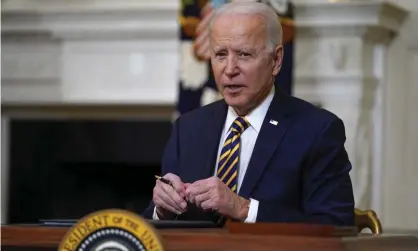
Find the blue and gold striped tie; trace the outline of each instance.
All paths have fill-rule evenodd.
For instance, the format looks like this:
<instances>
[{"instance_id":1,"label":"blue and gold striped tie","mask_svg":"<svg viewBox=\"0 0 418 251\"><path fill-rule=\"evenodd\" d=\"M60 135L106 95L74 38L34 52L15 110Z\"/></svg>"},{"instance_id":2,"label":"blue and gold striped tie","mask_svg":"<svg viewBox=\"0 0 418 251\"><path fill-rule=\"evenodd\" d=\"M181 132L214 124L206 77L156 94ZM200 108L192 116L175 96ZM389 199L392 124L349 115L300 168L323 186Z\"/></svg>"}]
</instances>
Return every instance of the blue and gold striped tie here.
<instances>
[{"instance_id":1,"label":"blue and gold striped tie","mask_svg":"<svg viewBox=\"0 0 418 251\"><path fill-rule=\"evenodd\" d=\"M240 136L250 125L248 121L245 118L239 117L232 123L231 130L223 145L222 150L220 154L218 165L217 177L223 182L235 193L237 189L238 171L240 149Z\"/></svg>"}]
</instances>

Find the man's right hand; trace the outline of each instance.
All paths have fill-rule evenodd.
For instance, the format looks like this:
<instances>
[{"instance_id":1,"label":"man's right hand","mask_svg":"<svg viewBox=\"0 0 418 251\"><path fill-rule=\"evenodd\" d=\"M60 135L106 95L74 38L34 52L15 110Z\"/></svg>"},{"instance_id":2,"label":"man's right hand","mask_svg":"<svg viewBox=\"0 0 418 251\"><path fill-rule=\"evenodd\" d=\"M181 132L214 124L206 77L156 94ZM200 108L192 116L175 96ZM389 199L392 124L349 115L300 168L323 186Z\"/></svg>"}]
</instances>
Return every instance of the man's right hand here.
<instances>
[{"instance_id":1,"label":"man's right hand","mask_svg":"<svg viewBox=\"0 0 418 251\"><path fill-rule=\"evenodd\" d=\"M164 219L172 218L174 215L172 214L180 214L187 211L187 203L185 199L185 185L178 176L171 173L167 173L164 178L170 181L173 186L165 183L159 180L156 181L156 184L153 190L153 200L158 216Z\"/></svg>"}]
</instances>

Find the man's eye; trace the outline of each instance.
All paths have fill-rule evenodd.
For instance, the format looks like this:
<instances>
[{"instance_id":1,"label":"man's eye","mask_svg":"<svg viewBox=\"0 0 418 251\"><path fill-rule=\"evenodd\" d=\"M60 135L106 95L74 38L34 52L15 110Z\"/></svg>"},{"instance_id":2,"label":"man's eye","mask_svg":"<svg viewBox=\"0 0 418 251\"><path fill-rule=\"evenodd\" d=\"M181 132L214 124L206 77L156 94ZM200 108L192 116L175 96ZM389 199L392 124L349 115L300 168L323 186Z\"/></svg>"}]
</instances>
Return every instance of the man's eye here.
<instances>
[{"instance_id":1,"label":"man's eye","mask_svg":"<svg viewBox=\"0 0 418 251\"><path fill-rule=\"evenodd\" d=\"M251 56L250 53L242 52L238 53L238 56L241 57L250 57Z\"/></svg>"}]
</instances>

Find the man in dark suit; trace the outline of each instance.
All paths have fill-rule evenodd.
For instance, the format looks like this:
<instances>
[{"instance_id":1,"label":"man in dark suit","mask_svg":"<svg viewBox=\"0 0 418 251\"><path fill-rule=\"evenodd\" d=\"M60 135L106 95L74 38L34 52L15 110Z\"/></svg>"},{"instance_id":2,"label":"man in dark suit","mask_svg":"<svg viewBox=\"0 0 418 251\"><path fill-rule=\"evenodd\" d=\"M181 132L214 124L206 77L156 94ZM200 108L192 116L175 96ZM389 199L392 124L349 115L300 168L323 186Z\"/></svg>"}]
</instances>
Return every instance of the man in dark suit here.
<instances>
[{"instance_id":1,"label":"man in dark suit","mask_svg":"<svg viewBox=\"0 0 418 251\"><path fill-rule=\"evenodd\" d=\"M339 225L354 225L354 202L352 186L349 174L351 167L344 145L345 139L345 130L343 122L333 114L294 97L288 96L274 86L275 76L279 73L283 57L282 34L280 25L275 12L262 3L228 3L216 12L210 27L211 63L218 88L224 99L188 113L176 120L163 157L162 166L163 177L171 182L172 186L157 180L153 193L153 200L143 214L147 218L162 219L206 220L216 215L246 222L297 222Z\"/></svg>"}]
</instances>

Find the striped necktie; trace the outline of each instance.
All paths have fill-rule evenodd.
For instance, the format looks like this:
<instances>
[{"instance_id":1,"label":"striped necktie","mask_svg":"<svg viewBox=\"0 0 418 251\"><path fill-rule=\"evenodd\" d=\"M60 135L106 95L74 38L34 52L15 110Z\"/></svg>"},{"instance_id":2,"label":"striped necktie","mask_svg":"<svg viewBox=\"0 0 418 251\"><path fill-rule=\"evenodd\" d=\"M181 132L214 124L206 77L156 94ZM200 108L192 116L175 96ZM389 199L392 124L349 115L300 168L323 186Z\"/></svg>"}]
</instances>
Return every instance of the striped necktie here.
<instances>
[{"instance_id":1,"label":"striped necktie","mask_svg":"<svg viewBox=\"0 0 418 251\"><path fill-rule=\"evenodd\" d=\"M224 183L234 192L236 192L237 188L239 158L240 152L240 136L250 125L248 121L245 118L239 117L232 123L231 130L223 145L219 159L218 166L217 177Z\"/></svg>"}]
</instances>

